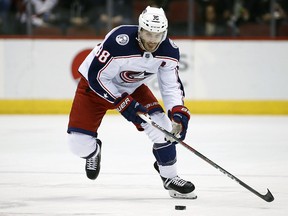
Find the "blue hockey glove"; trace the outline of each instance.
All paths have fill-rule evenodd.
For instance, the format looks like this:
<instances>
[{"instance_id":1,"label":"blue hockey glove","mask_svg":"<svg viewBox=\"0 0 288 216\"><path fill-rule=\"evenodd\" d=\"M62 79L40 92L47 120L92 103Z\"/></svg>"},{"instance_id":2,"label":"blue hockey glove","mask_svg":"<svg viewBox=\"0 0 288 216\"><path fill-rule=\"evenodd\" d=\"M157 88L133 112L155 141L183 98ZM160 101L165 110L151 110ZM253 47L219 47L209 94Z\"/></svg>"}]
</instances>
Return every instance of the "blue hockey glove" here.
<instances>
[{"instance_id":1,"label":"blue hockey glove","mask_svg":"<svg viewBox=\"0 0 288 216\"><path fill-rule=\"evenodd\" d=\"M174 106L171 111L169 109L168 114L168 115L172 122L172 129L171 133L181 140L183 140L185 139L188 127L188 123L190 119L190 113L188 109L184 106L180 105L176 106ZM169 141L173 142L175 141L173 138L166 136L166 140Z\"/></svg>"},{"instance_id":2,"label":"blue hockey glove","mask_svg":"<svg viewBox=\"0 0 288 216\"><path fill-rule=\"evenodd\" d=\"M114 103L115 108L129 121L130 121L136 124L140 124L146 121L144 121L144 120L137 115L138 112L143 113L149 112L148 111L144 106L140 104L136 101L127 93L123 93L121 97L117 98Z\"/></svg>"}]
</instances>

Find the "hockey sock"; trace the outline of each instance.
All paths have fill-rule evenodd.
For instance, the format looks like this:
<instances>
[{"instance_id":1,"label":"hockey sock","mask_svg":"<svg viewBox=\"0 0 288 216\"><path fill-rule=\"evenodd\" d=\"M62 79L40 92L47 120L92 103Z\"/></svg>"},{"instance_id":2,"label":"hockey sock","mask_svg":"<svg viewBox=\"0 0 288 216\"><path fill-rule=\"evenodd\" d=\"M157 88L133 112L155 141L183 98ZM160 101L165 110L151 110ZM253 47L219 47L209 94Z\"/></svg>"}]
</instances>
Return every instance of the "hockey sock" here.
<instances>
[{"instance_id":1,"label":"hockey sock","mask_svg":"<svg viewBox=\"0 0 288 216\"><path fill-rule=\"evenodd\" d=\"M68 134L68 144L70 148L71 151L76 155L82 158L86 158L90 156L95 154L95 152L97 149L96 141L96 137L91 136L89 135L76 132L72 132Z\"/></svg>"},{"instance_id":2,"label":"hockey sock","mask_svg":"<svg viewBox=\"0 0 288 216\"><path fill-rule=\"evenodd\" d=\"M167 143L154 143L153 148L153 153L159 165L166 166L174 164L176 161L176 149L175 144L166 142Z\"/></svg>"},{"instance_id":3,"label":"hockey sock","mask_svg":"<svg viewBox=\"0 0 288 216\"><path fill-rule=\"evenodd\" d=\"M175 144L166 142L167 143L154 143L153 148L153 153L156 159L159 166L160 175L163 177L167 178L171 178L176 176L177 175L176 164L177 159L176 158L176 149Z\"/></svg>"},{"instance_id":4,"label":"hockey sock","mask_svg":"<svg viewBox=\"0 0 288 216\"><path fill-rule=\"evenodd\" d=\"M153 153L159 165L167 166L170 165L174 164L176 161L176 149L175 144L166 142L167 143L154 143L153 148Z\"/></svg>"}]
</instances>

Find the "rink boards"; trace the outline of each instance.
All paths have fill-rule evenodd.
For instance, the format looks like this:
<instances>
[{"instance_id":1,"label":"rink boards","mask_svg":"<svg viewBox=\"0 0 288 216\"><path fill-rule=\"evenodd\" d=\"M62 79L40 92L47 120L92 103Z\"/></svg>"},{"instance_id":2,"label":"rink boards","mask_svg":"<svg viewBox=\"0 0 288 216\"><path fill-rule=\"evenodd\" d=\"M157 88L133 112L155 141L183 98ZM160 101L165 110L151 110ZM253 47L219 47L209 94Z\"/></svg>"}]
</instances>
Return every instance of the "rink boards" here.
<instances>
[{"instance_id":1,"label":"rink boards","mask_svg":"<svg viewBox=\"0 0 288 216\"><path fill-rule=\"evenodd\" d=\"M288 114L288 75L287 70L288 42L284 40L209 40L175 39L175 43L179 46L181 52L180 67L180 74L186 93L186 104L190 109L192 113L209 114ZM69 112L79 76L76 71L80 63L91 49L102 40L96 39L25 39L12 38L8 39L0 39L0 114L65 114ZM161 100L156 78L150 82L149 86L157 97Z\"/></svg>"}]
</instances>

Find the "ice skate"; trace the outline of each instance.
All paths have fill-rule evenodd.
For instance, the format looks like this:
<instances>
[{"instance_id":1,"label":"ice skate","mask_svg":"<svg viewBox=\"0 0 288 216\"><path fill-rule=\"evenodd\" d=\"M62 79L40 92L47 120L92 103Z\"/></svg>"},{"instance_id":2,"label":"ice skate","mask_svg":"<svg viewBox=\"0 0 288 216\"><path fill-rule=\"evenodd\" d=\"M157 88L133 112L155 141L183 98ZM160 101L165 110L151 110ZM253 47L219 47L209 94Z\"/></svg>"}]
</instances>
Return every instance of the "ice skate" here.
<instances>
[{"instance_id":1,"label":"ice skate","mask_svg":"<svg viewBox=\"0 0 288 216\"><path fill-rule=\"evenodd\" d=\"M169 190L169 194L172 198L189 199L196 199L197 197L198 196L194 193L192 192L196 189L195 188L194 184L189 181L184 180L177 176L173 178L165 178L160 175L161 179L162 179L164 188L167 190ZM154 167L157 171L159 174L159 168L157 162L155 162L154 165Z\"/></svg>"},{"instance_id":2,"label":"ice skate","mask_svg":"<svg viewBox=\"0 0 288 216\"><path fill-rule=\"evenodd\" d=\"M86 159L86 164L85 168L86 172L86 175L89 179L94 180L98 177L100 171L101 153L101 148L102 144L100 140L98 139L96 139L97 150L96 151L94 155L89 158Z\"/></svg>"}]
</instances>

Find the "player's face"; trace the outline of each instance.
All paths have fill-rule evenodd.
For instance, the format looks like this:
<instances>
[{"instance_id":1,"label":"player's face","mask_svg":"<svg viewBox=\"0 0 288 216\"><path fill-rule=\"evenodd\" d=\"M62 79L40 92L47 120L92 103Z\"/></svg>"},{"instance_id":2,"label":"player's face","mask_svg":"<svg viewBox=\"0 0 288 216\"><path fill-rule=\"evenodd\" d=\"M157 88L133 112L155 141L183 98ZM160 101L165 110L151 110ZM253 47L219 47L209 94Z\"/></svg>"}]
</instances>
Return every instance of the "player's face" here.
<instances>
[{"instance_id":1,"label":"player's face","mask_svg":"<svg viewBox=\"0 0 288 216\"><path fill-rule=\"evenodd\" d=\"M147 51L151 52L155 51L161 41L163 37L164 32L158 33L150 32L146 30L142 29L141 28L139 35L139 36L141 40L142 44Z\"/></svg>"}]
</instances>

